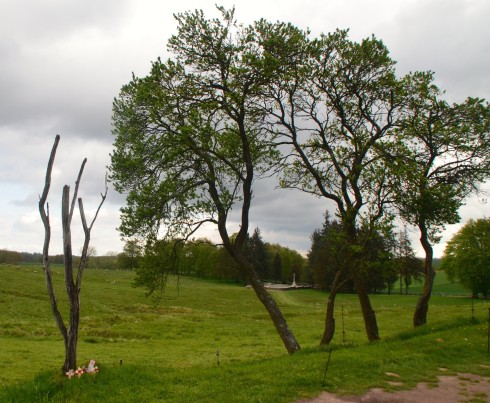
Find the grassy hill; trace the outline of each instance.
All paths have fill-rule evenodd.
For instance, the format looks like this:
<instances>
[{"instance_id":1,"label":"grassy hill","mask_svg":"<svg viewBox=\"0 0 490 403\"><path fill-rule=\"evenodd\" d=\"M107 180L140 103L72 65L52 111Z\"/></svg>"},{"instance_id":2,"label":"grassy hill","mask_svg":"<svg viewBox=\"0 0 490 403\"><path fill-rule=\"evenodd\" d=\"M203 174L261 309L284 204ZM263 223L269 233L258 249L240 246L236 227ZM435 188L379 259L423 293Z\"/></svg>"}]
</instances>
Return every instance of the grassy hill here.
<instances>
[{"instance_id":1,"label":"grassy hill","mask_svg":"<svg viewBox=\"0 0 490 403\"><path fill-rule=\"evenodd\" d=\"M0 266L0 401L30 401L71 402L86 401L251 402L290 402L328 390L338 393L360 393L373 387L397 388L412 387L419 381L435 380L440 367L448 368L448 373L462 371L490 375L490 361L487 353L489 301L474 301L475 321L471 320L471 298L440 296L436 288L429 312L429 325L414 330L410 322L417 295L372 295L382 340L373 344L367 343L357 297L353 295L339 295L336 309L337 327L329 368L324 382L328 351L318 349L325 311L326 294L311 290L273 293L303 349L297 354L288 356L267 314L251 290L240 286L188 278L172 278L160 304L156 306L145 295L144 290L132 288L133 272L90 270L85 272L81 298L82 306L78 355L79 365L87 365L90 359L95 359L101 371L97 375L68 380L58 373L64 357L62 340L51 313L42 268L35 266ZM66 309L61 268L54 268L59 305ZM400 374L403 386L389 386L386 371ZM441 282L436 285L445 287L444 276L438 276Z\"/></svg>"},{"instance_id":2,"label":"grassy hill","mask_svg":"<svg viewBox=\"0 0 490 403\"><path fill-rule=\"evenodd\" d=\"M436 271L436 275L434 281L433 294L436 295L459 296L471 296L471 292L465 289L457 282L452 283L448 280L445 271ZM420 294L423 286L423 282L414 282L409 288L409 294ZM399 292L399 282L397 282L394 287L392 292L397 293ZM403 288L403 294L405 291Z\"/></svg>"}]
</instances>

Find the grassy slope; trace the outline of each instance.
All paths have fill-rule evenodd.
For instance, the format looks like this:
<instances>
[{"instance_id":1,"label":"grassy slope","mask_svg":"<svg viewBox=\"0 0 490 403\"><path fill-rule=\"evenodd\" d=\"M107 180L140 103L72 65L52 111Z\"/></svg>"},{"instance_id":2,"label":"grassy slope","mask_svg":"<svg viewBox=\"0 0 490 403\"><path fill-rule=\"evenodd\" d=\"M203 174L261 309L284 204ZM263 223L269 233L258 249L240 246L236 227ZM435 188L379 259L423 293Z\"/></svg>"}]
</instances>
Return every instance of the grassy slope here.
<instances>
[{"instance_id":1,"label":"grassy slope","mask_svg":"<svg viewBox=\"0 0 490 403\"><path fill-rule=\"evenodd\" d=\"M317 348L322 330L326 295L315 291L275 292L275 296L303 349L300 353L288 357L266 313L250 289L233 285L183 278L178 288L174 278L160 305L154 308L142 289L131 288L132 272L86 270L82 292L82 315L78 357L80 365L86 365L92 357L100 367L99 375L68 381L60 376L57 369L63 363L63 344L51 314L42 269L34 266L0 266L0 386L0 401L227 401L289 402L301 397L317 395L323 389L340 393L359 393L375 386L389 387L385 372L399 373L406 388L419 381L436 378L439 367L490 375L487 341L489 301L475 301L475 322L471 321L471 299L440 296L436 287L429 312L429 326L412 330L411 317L417 296L381 295L372 297L383 341L370 345L366 343L358 302L354 295L339 295L337 305L337 331L325 386L323 380L328 353ZM55 269L60 306L65 306L61 270Z\"/></svg>"},{"instance_id":2,"label":"grassy slope","mask_svg":"<svg viewBox=\"0 0 490 403\"><path fill-rule=\"evenodd\" d=\"M455 282L453 283L448 280L446 275L444 271L436 271L436 276L434 280L434 285L433 294L436 295L463 296L468 296L472 294L469 291L463 288L459 283ZM414 282L409 288L409 294L419 294L423 286L423 282ZM399 282L397 282L393 290L395 293L399 293ZM405 291L403 288L403 294Z\"/></svg>"}]
</instances>

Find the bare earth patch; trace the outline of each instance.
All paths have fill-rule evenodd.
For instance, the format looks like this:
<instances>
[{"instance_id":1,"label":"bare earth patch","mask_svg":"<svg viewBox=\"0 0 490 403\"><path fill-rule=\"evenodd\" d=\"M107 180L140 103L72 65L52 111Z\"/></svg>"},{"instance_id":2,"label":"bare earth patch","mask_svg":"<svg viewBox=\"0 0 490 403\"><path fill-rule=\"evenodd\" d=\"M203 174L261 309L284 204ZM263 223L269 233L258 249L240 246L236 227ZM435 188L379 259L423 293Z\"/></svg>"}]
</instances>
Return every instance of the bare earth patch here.
<instances>
[{"instance_id":1,"label":"bare earth patch","mask_svg":"<svg viewBox=\"0 0 490 403\"><path fill-rule=\"evenodd\" d=\"M438 403L457 403L461 402L482 403L490 403L490 378L469 374L459 374L456 376L438 376L438 385L434 387L430 387L425 383L419 383L415 389L393 392L389 392L379 388L372 389L362 396L339 396L326 392L313 399L296 401L296 403L344 403L348 402L355 403L419 403L423 402ZM391 377L396 374L390 374Z\"/></svg>"}]
</instances>

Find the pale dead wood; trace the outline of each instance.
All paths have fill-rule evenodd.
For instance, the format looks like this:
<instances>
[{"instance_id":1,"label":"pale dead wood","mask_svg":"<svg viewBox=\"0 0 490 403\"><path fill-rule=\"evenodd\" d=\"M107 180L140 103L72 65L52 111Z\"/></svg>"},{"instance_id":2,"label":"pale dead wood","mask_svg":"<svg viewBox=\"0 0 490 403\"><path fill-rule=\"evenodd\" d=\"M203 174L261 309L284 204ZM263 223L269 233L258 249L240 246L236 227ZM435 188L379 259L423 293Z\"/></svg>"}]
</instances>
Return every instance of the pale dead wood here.
<instances>
[{"instance_id":1,"label":"pale dead wood","mask_svg":"<svg viewBox=\"0 0 490 403\"><path fill-rule=\"evenodd\" d=\"M67 328L58 309L52 279L49 258L49 249L51 233L49 218L49 207L47 199L51 182L51 175L57 148L60 138L57 134L49 159L44 188L39 203L40 214L45 228L45 237L43 249L43 263L46 275L47 288L51 303L52 311L59 329L63 337L65 346L65 362L62 368L63 372L76 368L76 359L79 323L80 317L80 293L83 270L86 266L90 235L93 225L106 198L108 189L107 184L107 176L105 183L105 193L101 194L102 198L91 224L87 226L82 200L78 198L81 219L85 237L79 266L75 283L74 279L71 231L71 223L82 175L87 159L83 160L76 180L73 198L70 203L70 188L67 184L63 187L62 200L62 224L65 286L68 297L70 310L69 317L69 324Z\"/></svg>"},{"instance_id":2,"label":"pale dead wood","mask_svg":"<svg viewBox=\"0 0 490 403\"><path fill-rule=\"evenodd\" d=\"M65 341L67 338L67 330L57 306L57 302L52 281L52 275L49 257L49 249L51 234L51 230L49 216L49 205L47 202L47 198L51 183L51 178L52 170L56 153L60 138L60 136L56 135L49 159L46 173L44 189L39 201L39 210L45 231L45 235L43 249L43 265L45 273L46 282L52 310L56 322Z\"/></svg>"}]
</instances>

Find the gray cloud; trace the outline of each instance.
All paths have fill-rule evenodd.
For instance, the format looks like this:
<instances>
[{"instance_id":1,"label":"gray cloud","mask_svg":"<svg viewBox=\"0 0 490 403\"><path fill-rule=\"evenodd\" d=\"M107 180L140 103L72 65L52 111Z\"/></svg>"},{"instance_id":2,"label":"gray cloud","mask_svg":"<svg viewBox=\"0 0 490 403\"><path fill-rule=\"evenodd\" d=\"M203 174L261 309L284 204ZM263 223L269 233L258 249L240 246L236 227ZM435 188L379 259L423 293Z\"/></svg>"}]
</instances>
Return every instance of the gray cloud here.
<instances>
[{"instance_id":1,"label":"gray cloud","mask_svg":"<svg viewBox=\"0 0 490 403\"><path fill-rule=\"evenodd\" d=\"M172 13L203 7L208 16L216 16L214 4L195 0L184 0L177 4L153 0L66 1L4 0L0 4L0 174L0 247L39 252L42 244L42 227L37 210L37 196L43 187L46 165L55 134L62 135L55 166L50 200L53 210L53 228L57 231L58 209L62 185L74 183L82 158L88 159L80 190L89 215L97 207L104 185L104 177L113 139L111 135L111 103L121 87L131 79L131 73L141 76L148 72L151 61L160 56L165 57L165 42L176 31ZM349 27L352 38L358 40L373 33L387 44L401 74L413 70L434 70L440 86L447 90L447 99L460 101L467 96L489 97L490 31L487 20L490 13L490 3L485 0L413 0L401 2L386 0L278 1L236 0L236 18L246 24L260 18L290 21L302 28L310 27L313 35ZM309 234L322 224L322 215L329 206L327 202L298 192L274 189L275 183L257 183L251 214L251 230L258 225L265 240L305 251L309 248ZM94 230L93 245L102 253L121 249L120 237L115 229L119 224L119 209L125 198L111 189ZM463 219L490 214L489 205L482 205L472 198L462 210ZM451 225L444 234L444 241L460 227ZM62 250L56 242L61 236L58 231L52 247L54 252ZM210 236L216 237L216 230L209 230ZM443 243L436 254L442 252Z\"/></svg>"},{"instance_id":2,"label":"gray cloud","mask_svg":"<svg viewBox=\"0 0 490 403\"><path fill-rule=\"evenodd\" d=\"M441 88L447 91L446 95L448 99L459 102L469 96L488 97L490 86L490 78L487 73L490 60L490 54L488 46L490 42L490 30L488 26L488 15L490 15L490 3L483 0L468 1L456 0L438 0L426 1L418 0L413 2L396 16L398 17L381 30L384 39L398 63L398 70L403 73L416 70L430 70L435 72L436 80Z\"/></svg>"}]
</instances>

